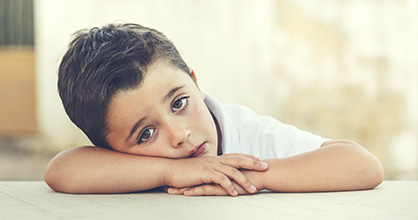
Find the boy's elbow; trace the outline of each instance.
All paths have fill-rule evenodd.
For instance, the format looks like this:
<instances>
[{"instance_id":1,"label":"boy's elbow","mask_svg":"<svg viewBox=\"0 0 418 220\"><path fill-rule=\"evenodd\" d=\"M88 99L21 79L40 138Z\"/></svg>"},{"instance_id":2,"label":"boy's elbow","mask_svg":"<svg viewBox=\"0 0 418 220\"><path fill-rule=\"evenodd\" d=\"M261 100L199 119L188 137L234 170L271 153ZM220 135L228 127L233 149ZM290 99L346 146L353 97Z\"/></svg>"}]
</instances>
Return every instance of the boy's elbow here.
<instances>
[{"instance_id":1,"label":"boy's elbow","mask_svg":"<svg viewBox=\"0 0 418 220\"><path fill-rule=\"evenodd\" d=\"M68 193L87 193L86 188L86 184L85 180L89 175L89 173L83 172L83 170L80 164L85 164L85 161L89 159L90 157L89 153L93 147L87 147L78 147L69 149L62 152L55 156L49 163L44 174L44 179L46 183L49 187L55 191L59 192Z\"/></svg>"},{"instance_id":2,"label":"boy's elbow","mask_svg":"<svg viewBox=\"0 0 418 220\"><path fill-rule=\"evenodd\" d=\"M48 167L46 171L45 170L44 179L45 181L48 186L55 191L59 191L59 184L58 182L59 178L56 178L55 173Z\"/></svg>"},{"instance_id":3,"label":"boy's elbow","mask_svg":"<svg viewBox=\"0 0 418 220\"><path fill-rule=\"evenodd\" d=\"M374 188L381 184L384 180L385 175L384 173L384 169L379 159L374 155L361 146L355 143L352 144L357 145L358 149L363 152L363 163L359 163L362 168L359 169L363 170L363 178L365 178L366 187L365 188L373 189Z\"/></svg>"},{"instance_id":4,"label":"boy's elbow","mask_svg":"<svg viewBox=\"0 0 418 220\"><path fill-rule=\"evenodd\" d=\"M71 185L72 181L70 181L70 179L66 174L65 170L52 160L48 165L44 175L44 179L47 185L53 190L57 192L70 193L76 193L73 186Z\"/></svg>"},{"instance_id":5,"label":"boy's elbow","mask_svg":"<svg viewBox=\"0 0 418 220\"><path fill-rule=\"evenodd\" d=\"M346 158L351 158L348 163L353 169L353 176L356 183L354 188L363 189L372 189L376 187L381 184L384 180L384 170L382 165L379 159L374 155L366 149L357 143L350 141L335 141L330 144L337 144L343 147L344 151L343 151Z\"/></svg>"},{"instance_id":6,"label":"boy's elbow","mask_svg":"<svg viewBox=\"0 0 418 220\"><path fill-rule=\"evenodd\" d=\"M384 180L384 178L385 176L383 167L380 161L374 156L373 156L375 161L374 162L372 170L370 173L371 178L370 179L370 188L374 188L381 184Z\"/></svg>"},{"instance_id":7,"label":"boy's elbow","mask_svg":"<svg viewBox=\"0 0 418 220\"><path fill-rule=\"evenodd\" d=\"M64 186L63 182L65 178L62 177L61 172L57 171L51 160L51 162L49 163L44 175L44 179L47 185L53 190L59 192L63 192L67 191Z\"/></svg>"}]
</instances>

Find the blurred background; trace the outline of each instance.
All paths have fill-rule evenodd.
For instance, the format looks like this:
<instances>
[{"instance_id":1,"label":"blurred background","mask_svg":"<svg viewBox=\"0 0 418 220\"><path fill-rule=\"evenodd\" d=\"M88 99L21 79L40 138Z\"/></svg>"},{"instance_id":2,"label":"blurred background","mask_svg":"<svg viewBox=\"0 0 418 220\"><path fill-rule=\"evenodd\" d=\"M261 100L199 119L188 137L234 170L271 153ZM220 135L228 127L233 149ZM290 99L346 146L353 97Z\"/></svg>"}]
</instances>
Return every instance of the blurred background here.
<instances>
[{"instance_id":1,"label":"blurred background","mask_svg":"<svg viewBox=\"0 0 418 220\"><path fill-rule=\"evenodd\" d=\"M80 29L103 25L114 22L132 22L155 28L166 34L175 44L188 64L196 71L200 88L215 96L223 103L234 103L248 105L259 113L274 116L280 120L328 138L337 139L351 139L365 146L383 162L387 180L418 179L418 0L310 0L166 0L0 0L0 180L41 180L48 161L61 150L80 145L91 145L85 136L73 125L65 114L58 96L56 86L58 66L73 33Z\"/></svg>"}]
</instances>

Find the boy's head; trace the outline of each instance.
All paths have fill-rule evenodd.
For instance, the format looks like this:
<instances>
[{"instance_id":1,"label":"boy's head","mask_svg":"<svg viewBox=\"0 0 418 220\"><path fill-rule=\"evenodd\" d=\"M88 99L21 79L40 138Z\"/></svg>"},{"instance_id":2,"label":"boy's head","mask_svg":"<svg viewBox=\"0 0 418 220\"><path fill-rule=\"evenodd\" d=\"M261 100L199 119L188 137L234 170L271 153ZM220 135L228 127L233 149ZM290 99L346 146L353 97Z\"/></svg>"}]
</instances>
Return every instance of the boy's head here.
<instances>
[{"instance_id":1,"label":"boy's head","mask_svg":"<svg viewBox=\"0 0 418 220\"><path fill-rule=\"evenodd\" d=\"M110 145L107 140L108 129L106 120L109 104L113 96L119 92L134 89L142 83L148 68L153 64L162 61L168 62L176 68L183 71L191 76L190 70L173 44L161 33L153 29L134 24L112 24L101 28L93 28L88 31L81 31L77 32L61 62L59 69L58 87L60 96L66 112L70 118L88 137L94 145L111 149Z\"/></svg>"}]
</instances>

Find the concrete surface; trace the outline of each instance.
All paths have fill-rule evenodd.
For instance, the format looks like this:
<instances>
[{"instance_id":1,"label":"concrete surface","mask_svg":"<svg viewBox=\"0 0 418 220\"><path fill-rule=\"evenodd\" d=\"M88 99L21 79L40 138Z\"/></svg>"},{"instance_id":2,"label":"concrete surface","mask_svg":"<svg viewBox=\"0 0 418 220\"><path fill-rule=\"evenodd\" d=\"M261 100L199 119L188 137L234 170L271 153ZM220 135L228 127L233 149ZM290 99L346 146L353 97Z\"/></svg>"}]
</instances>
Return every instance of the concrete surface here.
<instances>
[{"instance_id":1,"label":"concrete surface","mask_svg":"<svg viewBox=\"0 0 418 220\"><path fill-rule=\"evenodd\" d=\"M250 196L228 197L190 197L171 195L161 192L150 192L123 194L89 195L72 195L53 192L43 181L27 182L0 182L0 219L140 219L272 219L418 219L418 181L386 181L375 189L362 191L323 193L274 193L266 191L259 194Z\"/></svg>"}]
</instances>

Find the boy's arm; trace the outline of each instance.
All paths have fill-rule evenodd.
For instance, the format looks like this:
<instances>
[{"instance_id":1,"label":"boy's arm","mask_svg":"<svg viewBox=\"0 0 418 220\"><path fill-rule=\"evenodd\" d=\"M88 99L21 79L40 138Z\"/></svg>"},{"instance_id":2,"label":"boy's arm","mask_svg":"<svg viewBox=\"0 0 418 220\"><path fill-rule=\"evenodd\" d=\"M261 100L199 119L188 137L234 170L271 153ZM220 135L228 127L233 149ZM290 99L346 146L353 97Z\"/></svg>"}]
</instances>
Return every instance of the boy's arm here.
<instances>
[{"instance_id":1,"label":"boy's arm","mask_svg":"<svg viewBox=\"0 0 418 220\"><path fill-rule=\"evenodd\" d=\"M56 191L70 193L116 193L140 191L162 186L186 187L208 183L213 183L220 184L230 195L234 195L235 189L230 180L234 180L250 192L252 184L238 169L242 168L262 171L267 169L267 165L263 167L263 163L250 156L239 154L228 156L214 157L204 157L185 159L171 159L152 157L146 157L121 153L116 152L96 147L78 147L63 152L54 157L48 165L45 175L45 180L48 185Z\"/></svg>"},{"instance_id":2,"label":"boy's arm","mask_svg":"<svg viewBox=\"0 0 418 220\"><path fill-rule=\"evenodd\" d=\"M348 141L328 141L323 144L321 148L313 151L287 158L273 159L265 160L269 165L269 169L265 172L243 171L244 174L254 183L258 190L265 189L282 192L300 192L333 191L357 190L374 188L382 182L384 177L383 169L379 160L369 152L358 144ZM185 191L182 189L170 189L169 193L176 194L195 195L225 195L223 189L217 186L203 185L204 186L193 187ZM242 189L239 193L245 193Z\"/></svg>"},{"instance_id":3,"label":"boy's arm","mask_svg":"<svg viewBox=\"0 0 418 220\"><path fill-rule=\"evenodd\" d=\"M361 146L353 142L347 141L329 141L322 144L321 148L304 154L278 160L266 160L269 165L271 170L264 173L259 173L259 177L253 176L261 181L262 187L273 191L292 192L338 191L370 189L379 185L384 180L384 173L383 168L379 160L371 153Z\"/></svg>"}]
</instances>

